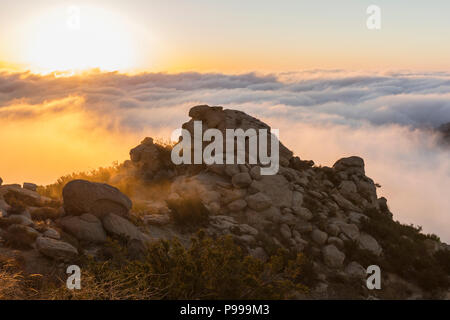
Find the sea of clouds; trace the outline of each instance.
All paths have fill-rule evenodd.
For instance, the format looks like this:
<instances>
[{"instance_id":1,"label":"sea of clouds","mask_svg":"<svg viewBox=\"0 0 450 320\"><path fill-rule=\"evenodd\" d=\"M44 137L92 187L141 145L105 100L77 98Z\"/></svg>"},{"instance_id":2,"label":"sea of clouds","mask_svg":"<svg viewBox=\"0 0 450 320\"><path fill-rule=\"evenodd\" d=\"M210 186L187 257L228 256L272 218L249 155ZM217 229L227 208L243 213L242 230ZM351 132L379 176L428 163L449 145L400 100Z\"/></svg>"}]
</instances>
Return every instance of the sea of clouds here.
<instances>
[{"instance_id":1,"label":"sea of clouds","mask_svg":"<svg viewBox=\"0 0 450 320\"><path fill-rule=\"evenodd\" d=\"M264 75L252 73L239 75L187 73L174 74L152 73L129 75L114 73L94 73L69 77L40 76L28 73L0 74L0 137L3 147L0 165L0 176L8 178L16 170L32 179L47 182L49 173L54 181L61 173L85 169L86 159L90 158L89 166L101 165L105 161L124 160L129 149L147 135L168 139L172 131L188 120L187 114L190 107L199 104L217 105L244 111L279 129L282 142L303 159L312 159L318 164L331 166L338 158L357 154L365 159L367 174L380 184L379 195L385 195L396 220L423 226L425 231L438 234L443 240L450 241L450 150L440 145L438 137L431 129L450 121L450 74L433 72L427 73L400 72L364 73L335 70L311 70L309 71ZM55 152L41 151L41 157L28 162L30 149L35 153L37 148L52 148ZM34 165L38 161L42 175L37 175ZM46 174L44 162L51 163ZM9 158L4 154L16 154ZM70 163L70 167L58 164Z\"/></svg>"}]
</instances>

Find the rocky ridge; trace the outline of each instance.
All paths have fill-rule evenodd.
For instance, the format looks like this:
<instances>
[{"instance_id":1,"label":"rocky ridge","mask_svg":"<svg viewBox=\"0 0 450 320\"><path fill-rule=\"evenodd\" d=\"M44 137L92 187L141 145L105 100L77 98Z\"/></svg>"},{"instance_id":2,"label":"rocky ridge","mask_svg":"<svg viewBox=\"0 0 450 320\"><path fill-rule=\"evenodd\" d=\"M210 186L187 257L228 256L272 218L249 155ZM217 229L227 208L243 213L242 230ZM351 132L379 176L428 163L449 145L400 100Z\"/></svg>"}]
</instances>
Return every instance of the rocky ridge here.
<instances>
[{"instance_id":1,"label":"rocky ridge","mask_svg":"<svg viewBox=\"0 0 450 320\"><path fill-rule=\"evenodd\" d=\"M22 254L44 264L43 259L65 263L72 262L82 255L98 255L109 237L123 239L139 253L146 244L159 239L179 238L185 246L189 246L189 238L201 227L212 237L230 234L243 249L258 259L266 260L274 248L283 248L292 252L303 253L311 260L315 275L315 282L309 298L331 298L342 297L342 290L347 291L356 286L354 297L362 298L377 297L378 293L365 289L367 263L376 264L390 256L392 249L386 246L378 231L372 234L370 225L382 221L393 221L386 199L377 197L377 187L373 180L366 176L364 159L356 156L342 158L331 167L316 167L313 161L302 159L280 143L280 169L276 175L260 175L260 166L247 164L233 165L173 165L170 160L170 148L154 143L153 139L147 138L130 152L130 159L120 166L120 171L107 183L116 184L121 181L138 181L149 186L165 181L168 190L149 200L142 196L132 200L141 206L139 215L128 197L111 185L75 180L65 185L60 201L45 197L36 192L37 186L32 184L0 186L0 236L7 244L19 249ZM195 106L189 113L191 119L182 127L192 132L194 120L201 120L205 129L214 128L221 130L239 128L270 128L267 124L240 111L225 110L221 107ZM383 276L383 285L398 289L384 297L410 298L449 297L448 286L432 292L421 287L414 281L406 280L393 268ZM191 211L206 213L197 227L184 228L176 218L189 205ZM430 236L419 240L429 255L449 251L449 246ZM0 242L0 250L7 251L7 245ZM404 234L405 242L417 240L408 237ZM37 256L28 252L39 252Z\"/></svg>"}]
</instances>

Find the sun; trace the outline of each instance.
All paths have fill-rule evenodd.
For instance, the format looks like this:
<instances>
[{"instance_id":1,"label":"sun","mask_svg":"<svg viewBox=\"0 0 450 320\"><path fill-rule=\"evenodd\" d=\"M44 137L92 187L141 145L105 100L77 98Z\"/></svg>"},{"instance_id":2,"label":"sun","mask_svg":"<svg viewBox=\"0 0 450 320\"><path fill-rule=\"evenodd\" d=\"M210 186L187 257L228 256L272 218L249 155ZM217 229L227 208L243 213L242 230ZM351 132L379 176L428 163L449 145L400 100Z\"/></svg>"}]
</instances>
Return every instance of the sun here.
<instances>
[{"instance_id":1,"label":"sun","mask_svg":"<svg viewBox=\"0 0 450 320\"><path fill-rule=\"evenodd\" d=\"M109 10L95 7L63 7L52 10L47 10L39 15L28 24L29 28L26 44L23 51L25 60L32 72L49 73L58 71L71 72L77 72L95 68L107 71L128 71L136 68L138 59L136 39L133 24L123 16Z\"/></svg>"}]
</instances>

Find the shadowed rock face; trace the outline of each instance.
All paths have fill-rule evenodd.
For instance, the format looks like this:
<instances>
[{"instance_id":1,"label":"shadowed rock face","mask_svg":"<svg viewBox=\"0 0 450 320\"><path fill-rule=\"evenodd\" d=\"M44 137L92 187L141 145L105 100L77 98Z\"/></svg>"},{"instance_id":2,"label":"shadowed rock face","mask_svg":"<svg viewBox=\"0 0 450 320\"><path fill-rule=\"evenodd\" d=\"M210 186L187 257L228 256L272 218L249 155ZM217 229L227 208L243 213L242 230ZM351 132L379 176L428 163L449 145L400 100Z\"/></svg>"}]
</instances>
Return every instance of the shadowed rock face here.
<instances>
[{"instance_id":1,"label":"shadowed rock face","mask_svg":"<svg viewBox=\"0 0 450 320\"><path fill-rule=\"evenodd\" d=\"M66 212L71 215L80 215L85 213L89 213L95 216L101 217L109 213L113 213L122 216L127 216L132 206L131 200L116 188L106 184L96 183L83 180L75 180L68 183L63 190L64 208Z\"/></svg>"}]
</instances>

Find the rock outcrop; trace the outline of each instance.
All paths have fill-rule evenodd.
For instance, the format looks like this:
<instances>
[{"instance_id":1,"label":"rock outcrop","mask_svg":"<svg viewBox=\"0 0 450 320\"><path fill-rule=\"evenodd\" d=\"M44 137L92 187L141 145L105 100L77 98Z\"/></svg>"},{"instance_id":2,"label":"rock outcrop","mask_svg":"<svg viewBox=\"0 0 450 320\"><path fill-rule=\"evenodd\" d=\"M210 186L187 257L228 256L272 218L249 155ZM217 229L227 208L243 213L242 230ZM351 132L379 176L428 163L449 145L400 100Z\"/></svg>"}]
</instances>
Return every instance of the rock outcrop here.
<instances>
[{"instance_id":1,"label":"rock outcrop","mask_svg":"<svg viewBox=\"0 0 450 320\"><path fill-rule=\"evenodd\" d=\"M130 160L125 162L109 183L117 185L129 179L147 190L155 190L163 181L164 191L148 200L148 193L134 195L139 208L133 207L130 199L116 188L110 185L78 180L71 181L63 189L62 202L39 195L32 184L0 186L0 237L14 246L34 248L44 256L53 260L71 261L84 254L93 254L107 242L109 237L123 241L134 247L159 239L179 238L184 245L188 246L190 237L201 227L211 237L230 235L249 254L266 261L275 247L297 254L302 253L310 260L317 280L312 290L312 296L335 298L340 284L336 277L344 277L348 281L361 281L360 286L364 286L365 270L369 264L377 264L392 253L392 245L387 245L381 234L389 229L377 230L391 224L398 230L385 198L378 198L376 183L366 175L364 159L354 156L340 159L331 167L315 167L313 161L302 160L280 142L280 169L275 175L261 175L260 163L197 165L174 165L170 159L171 147L158 145L149 137L130 152ZM267 124L240 111L202 105L192 108L189 113L191 120L183 124L183 128L193 133L194 121L202 121L204 130L214 128L223 132L227 129L271 129ZM449 250L449 246L437 240L419 236L413 238L406 234L396 236L399 242L421 241L419 247L426 247L430 255ZM397 274L389 279L400 287L409 282ZM193 221L203 219L198 228L180 228L180 222L192 226ZM208 217L194 216L197 210L208 213ZM374 293L368 291L357 297L366 298ZM428 293L423 291L420 297L425 298Z\"/></svg>"}]
</instances>

